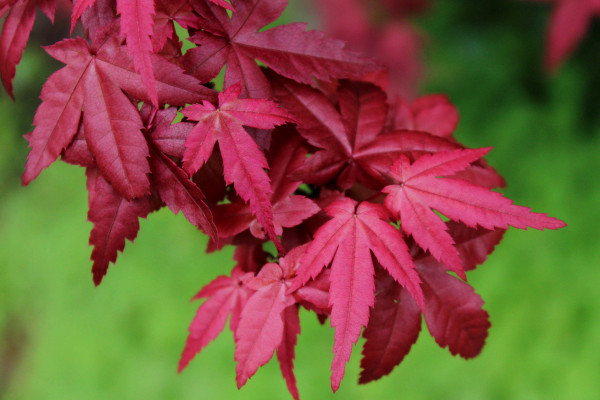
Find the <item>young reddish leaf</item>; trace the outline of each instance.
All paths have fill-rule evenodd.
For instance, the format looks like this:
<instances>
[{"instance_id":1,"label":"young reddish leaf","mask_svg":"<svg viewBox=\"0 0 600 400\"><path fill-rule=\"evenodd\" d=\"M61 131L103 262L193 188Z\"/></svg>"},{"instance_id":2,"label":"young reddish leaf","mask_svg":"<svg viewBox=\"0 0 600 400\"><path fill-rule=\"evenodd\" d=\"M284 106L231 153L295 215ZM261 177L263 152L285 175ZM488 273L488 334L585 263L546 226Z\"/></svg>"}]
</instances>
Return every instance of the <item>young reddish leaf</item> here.
<instances>
[{"instance_id":1,"label":"young reddish leaf","mask_svg":"<svg viewBox=\"0 0 600 400\"><path fill-rule=\"evenodd\" d=\"M182 111L185 116L199 122L188 134L183 160L185 169L190 173L196 172L208 159L212 153L215 142L218 141L223 160L224 176L227 184L233 183L236 191L242 199L249 202L251 210L272 241L281 248L279 240L276 235L273 220L273 212L270 200L271 190L269 179L264 169L268 167L267 161L255 142L244 129L243 124L263 129L270 129L293 119L288 113L271 101L254 99L238 99L241 88L238 84L219 94L219 109L215 108L212 104L205 102L201 105L192 105Z\"/></svg>"},{"instance_id":2,"label":"young reddish leaf","mask_svg":"<svg viewBox=\"0 0 600 400\"><path fill-rule=\"evenodd\" d=\"M431 334L440 347L447 347L453 355L459 354L462 358L472 358L479 354L484 345L490 325L488 313L482 309L483 302L480 296L473 292L473 288L466 283L448 274L439 268L427 268L419 265L419 274L423 280L422 286L425 297L425 306L424 311L425 321Z\"/></svg>"},{"instance_id":3,"label":"young reddish leaf","mask_svg":"<svg viewBox=\"0 0 600 400\"><path fill-rule=\"evenodd\" d=\"M361 369L359 383L364 384L378 379L390 373L396 365L400 364L418 338L421 327L421 311L408 291L386 277L383 281L385 287L379 291L375 299L375 304L371 312L368 325L362 334L366 341L362 352Z\"/></svg>"},{"instance_id":4,"label":"young reddish leaf","mask_svg":"<svg viewBox=\"0 0 600 400\"><path fill-rule=\"evenodd\" d=\"M234 11L230 19L221 7L206 4L195 4L199 13L206 19L205 30L190 39L200 46L185 53L186 68L202 80L213 79L226 64L225 83L226 88L238 82L242 84L241 97L270 98L269 85L260 69L254 60L258 59L278 73L296 81L311 84L314 78L328 81L333 79L360 75L375 68L371 62L343 48L343 42L324 38L322 33L314 31L305 32L306 24L289 24L258 32L261 28L275 20L287 6L287 0L232 0Z\"/></svg>"},{"instance_id":5,"label":"young reddish leaf","mask_svg":"<svg viewBox=\"0 0 600 400\"><path fill-rule=\"evenodd\" d=\"M235 333L239 322L240 314L250 294L250 290L243 285L254 275L244 272L236 266L231 273L231 277L220 276L204 287L193 299L208 298L205 302L200 306L189 328L189 334L179 362L178 371L183 371L187 365L208 343L216 338L223 329L228 316L231 312L230 328Z\"/></svg>"},{"instance_id":6,"label":"young reddish leaf","mask_svg":"<svg viewBox=\"0 0 600 400\"><path fill-rule=\"evenodd\" d=\"M158 191L161 198L173 213L183 212L184 216L195 226L202 230L214 240L218 240L217 228L214 224L211 211L204 201L204 195L200 189L189 178L186 172L177 166L174 162L153 146L150 146L150 164L153 177L153 181Z\"/></svg>"},{"instance_id":7,"label":"young reddish leaf","mask_svg":"<svg viewBox=\"0 0 600 400\"><path fill-rule=\"evenodd\" d=\"M283 376L286 381L287 386L290 393L295 400L299 400L299 395L293 370L293 363L295 356L295 348L297 341L297 337L300 333L300 325L299 314L297 306L293 305L284 309L282 313L284 328L281 342L277 348L277 358L279 362L281 371Z\"/></svg>"},{"instance_id":8,"label":"young reddish leaf","mask_svg":"<svg viewBox=\"0 0 600 400\"><path fill-rule=\"evenodd\" d=\"M11 7L4 22L0 39L0 73L4 87L9 95L14 99L12 83L16 70L16 66L20 61L26 46L35 21L36 7L40 7L47 15L50 20L53 21L54 15L54 10L56 5L55 0L17 0L2 6L1 10L5 12L7 7Z\"/></svg>"},{"instance_id":9,"label":"young reddish leaf","mask_svg":"<svg viewBox=\"0 0 600 400\"><path fill-rule=\"evenodd\" d=\"M133 242L137 235L139 228L138 217L145 218L151 210L149 197L130 200L124 198L100 175L96 175L93 189L90 193L90 208L87 219L94 224L90 237L89 243L94 247L91 258L94 262L92 269L94 284L99 285L107 271L110 262L115 262L119 251L123 251L126 238Z\"/></svg>"},{"instance_id":10,"label":"young reddish leaf","mask_svg":"<svg viewBox=\"0 0 600 400\"><path fill-rule=\"evenodd\" d=\"M402 156L393 164L390 173L399 183L384 188L383 192L388 194L385 200L385 205L396 218L400 218L402 228L406 234L411 234L419 246L428 251L438 260L446 265L464 279L464 270L452 237L448 234L446 225L431 209L435 209L450 219L461 222L471 227L480 226L487 229L506 228L510 225L522 229L529 227L537 229L555 229L565 226L564 222L543 214L531 213L529 208L513 205L511 201L500 194L460 179L448 178L439 179L436 177L451 175L465 168L488 152L490 148L467 150L455 150L422 156L411 165L407 157Z\"/></svg>"},{"instance_id":11,"label":"young reddish leaf","mask_svg":"<svg viewBox=\"0 0 600 400\"><path fill-rule=\"evenodd\" d=\"M86 90L85 97L84 130L89 149L96 161L101 172L127 200L143 196L149 193L150 185L147 175L150 171L147 158L149 154L146 141L141 131L143 127L138 111L118 88L110 83L110 79L100 71L92 64L85 75L85 82Z\"/></svg>"},{"instance_id":12,"label":"young reddish leaf","mask_svg":"<svg viewBox=\"0 0 600 400\"><path fill-rule=\"evenodd\" d=\"M371 252L396 281L406 288L419 304L423 305L423 295L419 286L420 280L414 269L414 265L400 232L391 226L387 220L387 212L380 206L364 202L356 209L356 203L347 197L328 206L326 212L333 218L318 229L301 260L297 278L293 281L289 291L295 290L317 276L325 266L332 262L330 281L331 324L336 330L335 335L331 382L334 392L338 389L345 370L345 364L349 359L352 346L358 339L362 326L367 326L369 318L369 307L373 307L375 289L373 276L374 268Z\"/></svg>"},{"instance_id":13,"label":"young reddish leaf","mask_svg":"<svg viewBox=\"0 0 600 400\"><path fill-rule=\"evenodd\" d=\"M128 49L133 58L133 63L136 71L140 73L142 81L147 90L149 99L155 107L158 107L158 97L152 61L150 55L153 51L151 37L153 31L155 10L154 9L154 0L117 0L117 11L121 16L121 34L125 36Z\"/></svg>"}]
</instances>

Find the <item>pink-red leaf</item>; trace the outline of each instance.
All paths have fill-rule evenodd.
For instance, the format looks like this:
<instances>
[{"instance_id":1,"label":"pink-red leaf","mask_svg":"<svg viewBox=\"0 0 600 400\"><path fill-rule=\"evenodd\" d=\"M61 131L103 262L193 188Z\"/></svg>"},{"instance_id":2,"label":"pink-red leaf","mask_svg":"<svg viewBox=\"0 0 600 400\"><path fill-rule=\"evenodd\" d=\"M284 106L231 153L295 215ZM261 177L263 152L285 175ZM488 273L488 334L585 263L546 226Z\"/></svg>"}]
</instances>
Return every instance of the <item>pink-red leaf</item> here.
<instances>
[{"instance_id":1,"label":"pink-red leaf","mask_svg":"<svg viewBox=\"0 0 600 400\"><path fill-rule=\"evenodd\" d=\"M352 346L358 340L362 326L367 326L369 319L369 307L373 307L375 298L374 267L371 252L396 281L406 288L419 304L423 305L423 294L420 287L420 280L414 269L414 264L400 232L390 225L387 212L380 206L364 202L356 208L356 203L347 197L333 203L325 209L332 218L318 229L300 261L297 278L293 281L289 291L297 289L319 274L323 268L331 262L330 290L331 324L336 329L334 343L334 358L332 364L331 384L334 391L338 389L345 370L345 363L349 360Z\"/></svg>"},{"instance_id":2,"label":"pink-red leaf","mask_svg":"<svg viewBox=\"0 0 600 400\"><path fill-rule=\"evenodd\" d=\"M448 234L446 225L431 209L436 210L453 220L462 222L473 228L478 225L487 229L506 228L510 225L518 228L555 229L565 226L563 222L543 214L532 213L528 208L514 205L500 194L481 186L475 185L463 180L452 178L437 178L440 176L451 175L464 169L486 153L489 149L459 150L421 156L412 165L405 156L401 156L391 168L391 174L399 183L382 189L388 195L385 200L385 205L395 216L400 218L402 229L413 236L416 242L424 249L430 251L433 256L464 278L463 267L452 237Z\"/></svg>"}]
</instances>

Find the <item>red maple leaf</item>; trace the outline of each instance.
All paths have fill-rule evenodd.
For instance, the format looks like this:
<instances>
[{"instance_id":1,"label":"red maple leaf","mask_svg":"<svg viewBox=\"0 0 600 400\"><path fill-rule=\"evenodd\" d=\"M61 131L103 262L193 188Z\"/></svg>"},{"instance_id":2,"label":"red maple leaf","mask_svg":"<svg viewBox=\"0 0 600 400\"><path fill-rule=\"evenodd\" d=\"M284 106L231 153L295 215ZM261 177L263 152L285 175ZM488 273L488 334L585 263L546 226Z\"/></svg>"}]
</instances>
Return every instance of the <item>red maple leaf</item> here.
<instances>
[{"instance_id":1,"label":"red maple leaf","mask_svg":"<svg viewBox=\"0 0 600 400\"><path fill-rule=\"evenodd\" d=\"M299 264L298 275L289 290L295 290L318 276L322 269L331 263L330 287L331 325L335 328L334 357L332 368L331 384L334 391L338 389L345 370L345 364L350 357L352 346L358 339L362 326L367 326L369 319L369 307L373 307L375 298L374 269L371 251L383 267L396 281L408 290L418 304L423 304L423 296L420 286L420 280L414 269L414 265L401 233L390 224L388 212L381 206L366 202L361 203L357 209L355 200L343 198L327 207L325 211L333 218L318 229Z\"/></svg>"},{"instance_id":2,"label":"red maple leaf","mask_svg":"<svg viewBox=\"0 0 600 400\"><path fill-rule=\"evenodd\" d=\"M287 5L287 0L232 0L231 4L235 10L230 18L223 8L203 1L194 2L195 9L203 18L202 24L206 29L197 33L190 39L199 46L187 52L185 56L187 69L203 81L212 80L226 64L225 87L241 82L241 97L270 98L269 84L254 59L258 59L278 73L296 81L311 84L314 78L328 81L332 79L360 75L375 68L371 62L355 53L345 50L343 42L324 38L321 32L305 30L307 24L299 23L278 26L264 31L258 31L263 27L274 21L283 11Z\"/></svg>"},{"instance_id":3,"label":"red maple leaf","mask_svg":"<svg viewBox=\"0 0 600 400\"><path fill-rule=\"evenodd\" d=\"M208 160L213 151L214 145L218 141L223 163L226 184L233 184L242 199L249 202L251 210L272 241L282 249L274 228L272 207L270 199L271 192L270 181L264 169L268 167L267 160L252 137L244 130L243 125L264 129L271 129L294 119L275 103L267 100L238 98L241 92L241 85L237 84L219 94L219 108L207 101L186 108L181 112L188 118L198 122L188 135L183 159L184 167L188 173L193 174Z\"/></svg>"},{"instance_id":4,"label":"red maple leaf","mask_svg":"<svg viewBox=\"0 0 600 400\"><path fill-rule=\"evenodd\" d=\"M452 220L459 221L471 227L480 226L487 229L506 228L510 225L518 228L555 229L565 226L563 222L543 214L531 213L530 209L512 204L511 200L505 198L499 193L461 179L446 177L464 169L487 153L491 148L445 151L420 157L412 165L407 157L401 155L391 168L390 174L398 183L384 188L383 192L388 194L385 200L385 205L395 217L400 219L402 230L407 234L412 235L418 245L429 252L461 277L466 278L458 252L443 220L431 210L436 210ZM443 175L447 178L437 178Z\"/></svg>"},{"instance_id":5,"label":"red maple leaf","mask_svg":"<svg viewBox=\"0 0 600 400\"><path fill-rule=\"evenodd\" d=\"M121 90L138 99L149 101L140 74L136 73L130 56L114 34L114 27L109 27L97 34L91 47L82 39L68 39L46 48L48 54L68 65L52 75L44 86L41 96L42 100L34 118L35 129L28 137L31 147L22 181L26 185L55 160L58 156L72 141L76 133L82 116L86 143L102 174L125 198L130 199L143 196L149 192L149 183L147 175L150 171L147 159L148 149L141 130L143 126L137 109ZM158 94L160 102L178 105L213 97L214 93L200 84L195 78L184 74L183 70L154 54Z\"/></svg>"}]
</instances>

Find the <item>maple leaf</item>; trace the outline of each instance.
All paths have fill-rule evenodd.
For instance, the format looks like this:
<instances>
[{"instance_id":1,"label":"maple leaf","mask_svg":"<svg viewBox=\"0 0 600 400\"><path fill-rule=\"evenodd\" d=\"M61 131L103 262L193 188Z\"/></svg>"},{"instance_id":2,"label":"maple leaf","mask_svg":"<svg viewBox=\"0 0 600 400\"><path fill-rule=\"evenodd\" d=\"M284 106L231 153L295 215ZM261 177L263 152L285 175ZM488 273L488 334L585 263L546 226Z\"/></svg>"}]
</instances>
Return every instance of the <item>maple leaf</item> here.
<instances>
[{"instance_id":1,"label":"maple leaf","mask_svg":"<svg viewBox=\"0 0 600 400\"><path fill-rule=\"evenodd\" d=\"M270 201L271 189L269 179L264 169L268 167L267 160L254 141L244 129L243 125L264 129L271 129L294 119L275 103L267 100L251 99L239 99L242 85L236 84L219 94L219 108L206 101L187 107L181 112L188 118L198 122L188 135L182 164L188 173L193 174L208 160L213 151L214 145L218 141L223 162L225 182L234 185L236 191L244 200L249 202L251 210L270 238L281 250L282 248L274 229L272 205Z\"/></svg>"},{"instance_id":2,"label":"maple leaf","mask_svg":"<svg viewBox=\"0 0 600 400\"><path fill-rule=\"evenodd\" d=\"M356 202L349 198L343 198L327 207L325 211L333 218L318 229L305 252L298 269L298 275L289 290L296 290L312 278L316 278L323 268L331 263L330 287L331 325L335 328L334 349L335 354L332 365L331 385L334 392L338 389L345 370L345 364L349 359L353 343L358 340L362 326L367 326L369 319L369 307L373 307L375 292L372 252L383 267L395 280L408 290L418 304L423 304L423 296L420 286L420 280L414 269L414 264L400 232L389 223L389 216L384 208L375 204L363 202L356 209Z\"/></svg>"},{"instance_id":3,"label":"maple leaf","mask_svg":"<svg viewBox=\"0 0 600 400\"><path fill-rule=\"evenodd\" d=\"M68 39L46 48L48 54L68 65L51 75L41 93L42 102L34 118L35 129L28 138L31 147L22 181L25 186L55 160L74 138L82 114L86 142L101 172L126 199L144 196L150 190L147 174L150 170L147 159L148 153L146 142L141 132L143 126L136 108L121 90L141 100L148 100L140 75L135 72L131 58L115 36L113 27L109 26L97 35L91 47L82 38ZM202 86L195 78L184 74L183 70L158 56L154 56L157 75L157 88L160 101L177 105L212 97L212 91Z\"/></svg>"},{"instance_id":4,"label":"maple leaf","mask_svg":"<svg viewBox=\"0 0 600 400\"><path fill-rule=\"evenodd\" d=\"M291 178L292 172L304 162L306 151L300 138L296 133L283 131L277 133L271 149L270 171L271 187L273 193L270 198L273 209L273 222L276 235L281 235L284 227L288 228L296 226L321 210L312 200L300 195L292 195L302 182ZM249 205L235 202L226 204L220 205L213 210L220 237L228 237L233 236L249 228L252 235L258 238L264 238L264 233L253 214Z\"/></svg>"},{"instance_id":5,"label":"maple leaf","mask_svg":"<svg viewBox=\"0 0 600 400\"><path fill-rule=\"evenodd\" d=\"M139 217L145 218L151 210L151 205L149 196L131 200L125 199L100 175L91 170L88 174L88 187L90 187L88 220L94 224L90 237L89 244L95 247L90 258L94 261L92 269L94 285L99 285L107 271L110 262L115 262L119 251L123 251L126 238L133 242L137 235L139 228Z\"/></svg>"},{"instance_id":6,"label":"maple leaf","mask_svg":"<svg viewBox=\"0 0 600 400\"><path fill-rule=\"evenodd\" d=\"M555 229L565 226L564 222L543 214L532 213L529 208L513 205L511 200L504 198L501 194L461 179L437 177L451 175L465 168L486 154L491 148L444 151L420 157L412 165L407 157L401 155L391 168L390 174L399 183L386 186L382 191L387 194L384 204L401 223L402 231L413 236L419 246L428 251L438 260L446 265L464 279L465 275L459 255L443 221L432 209L436 210L452 220L459 221L473 228L478 225L487 229L506 228L510 225L518 228Z\"/></svg>"},{"instance_id":7,"label":"maple leaf","mask_svg":"<svg viewBox=\"0 0 600 400\"><path fill-rule=\"evenodd\" d=\"M237 266L232 271L230 276L219 276L201 290L192 300L205 298L207 299L199 308L189 328L189 334L179 362L178 371L183 371L190 361L211 341L215 339L224 328L227 318L231 313L230 328L234 334L238 327L241 313L252 291L243 284L252 278L253 274L245 272Z\"/></svg>"},{"instance_id":8,"label":"maple leaf","mask_svg":"<svg viewBox=\"0 0 600 400\"><path fill-rule=\"evenodd\" d=\"M225 83L226 88L238 82L242 85L241 97L270 98L269 85L261 70L254 60L259 60L278 73L296 81L308 84L312 83L314 78L329 81L333 79L360 75L375 68L374 64L357 54L344 49L344 42L325 38L321 32L313 31L305 31L307 24L299 23L279 26L259 32L261 28L277 19L287 5L287 0L232 0L234 11L230 19L224 8L201 1L193 2L197 12L203 17L204 31L198 32L189 39L199 46L185 53L185 68L203 81L212 80L226 64Z\"/></svg>"},{"instance_id":9,"label":"maple leaf","mask_svg":"<svg viewBox=\"0 0 600 400\"><path fill-rule=\"evenodd\" d=\"M21 61L22 54L26 47L35 20L36 10L39 7L48 18L53 22L56 5L56 0L16 0L4 2L0 8L0 18L8 11L8 14L5 19L0 36L0 73L4 87L9 95L14 99L12 81L16 72L16 66Z\"/></svg>"},{"instance_id":10,"label":"maple leaf","mask_svg":"<svg viewBox=\"0 0 600 400\"><path fill-rule=\"evenodd\" d=\"M547 45L545 59L546 66L550 69L554 69L558 68L565 58L569 56L584 37L592 19L595 16L600 16L600 1L596 0L553 0L554 8L550 20L547 35Z\"/></svg>"}]
</instances>

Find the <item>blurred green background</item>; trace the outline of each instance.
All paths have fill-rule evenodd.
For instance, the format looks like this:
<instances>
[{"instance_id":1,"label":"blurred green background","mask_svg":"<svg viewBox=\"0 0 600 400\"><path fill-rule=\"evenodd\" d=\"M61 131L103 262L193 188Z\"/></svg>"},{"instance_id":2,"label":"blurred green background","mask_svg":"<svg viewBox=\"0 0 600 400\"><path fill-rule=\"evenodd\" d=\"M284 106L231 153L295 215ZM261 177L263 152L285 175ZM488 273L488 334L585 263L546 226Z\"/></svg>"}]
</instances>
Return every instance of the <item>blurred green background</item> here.
<instances>
[{"instance_id":1,"label":"blurred green background","mask_svg":"<svg viewBox=\"0 0 600 400\"><path fill-rule=\"evenodd\" d=\"M395 372L377 382L362 386L357 385L360 348L355 349L339 393L332 395L329 380L333 333L328 324L320 326L312 314L301 312L302 330L297 349L296 374L302 399L576 399L600 399L600 252L597 229L600 218L600 75L597 70L600 53L600 25L596 20L586 40L558 73L547 74L541 66L548 7L525 2L456 0L435 2L430 12L414 21L425 33L427 73L423 93L440 92L448 94L462 115L457 137L469 147L495 146L487 158L509 182L505 194L518 203L565 220L570 226L558 231L511 231L485 264L469 275L469 281L485 301L493 324L482 355L467 362L436 346L425 327L417 344ZM163 210L143 221L135 245L130 242L99 288L94 288L89 271L91 248L87 246L91 224L86 222L87 202L83 169L56 162L28 187L20 187L19 180L28 148L21 135L29 130L42 82L58 66L40 50L39 33L26 51L15 80L17 103L13 103L3 91L0 98L0 399L290 399L275 361L262 368L241 391L236 390L232 336L228 329L178 376L175 369L197 304L187 302L201 286L232 268L231 250L209 255L204 254L206 239L182 217ZM287 21L313 18L298 0L284 16ZM37 30L45 29L40 15Z\"/></svg>"}]
</instances>

